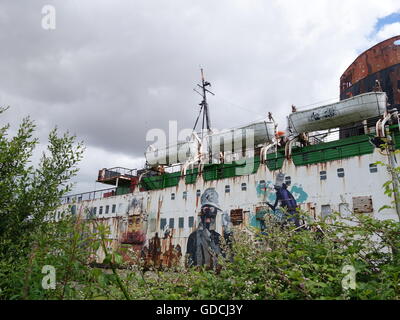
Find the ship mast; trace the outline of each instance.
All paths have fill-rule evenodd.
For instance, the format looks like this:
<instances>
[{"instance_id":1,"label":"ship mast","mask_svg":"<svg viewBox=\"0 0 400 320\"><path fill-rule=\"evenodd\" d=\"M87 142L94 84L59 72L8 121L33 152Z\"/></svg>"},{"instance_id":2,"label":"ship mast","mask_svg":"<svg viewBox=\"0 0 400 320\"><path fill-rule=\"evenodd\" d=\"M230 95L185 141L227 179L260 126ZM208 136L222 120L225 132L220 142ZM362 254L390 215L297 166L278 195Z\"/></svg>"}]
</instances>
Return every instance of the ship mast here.
<instances>
[{"instance_id":1,"label":"ship mast","mask_svg":"<svg viewBox=\"0 0 400 320\"><path fill-rule=\"evenodd\" d=\"M201 85L197 84L198 87L201 88L201 92L200 92L195 89L192 89L197 93L202 96L202 100L200 104L199 105L201 106L200 110L199 115L196 120L193 130L194 131L195 131L199 118L202 114L202 139L203 139L204 132L206 128L207 129L207 133L211 135L211 120L209 111L209 107L207 101L207 92L213 95L215 94L206 88L212 85L207 81L206 80L205 81L203 68L201 68Z\"/></svg>"}]
</instances>

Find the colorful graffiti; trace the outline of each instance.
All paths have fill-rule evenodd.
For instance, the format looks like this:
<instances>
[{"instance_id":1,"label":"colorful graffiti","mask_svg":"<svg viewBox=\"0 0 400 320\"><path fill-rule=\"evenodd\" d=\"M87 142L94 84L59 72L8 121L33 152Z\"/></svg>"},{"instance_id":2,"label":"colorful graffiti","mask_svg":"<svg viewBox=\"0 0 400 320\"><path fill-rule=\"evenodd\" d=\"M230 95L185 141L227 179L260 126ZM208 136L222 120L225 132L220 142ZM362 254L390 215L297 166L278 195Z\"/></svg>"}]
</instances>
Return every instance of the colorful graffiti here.
<instances>
[{"instance_id":1,"label":"colorful graffiti","mask_svg":"<svg viewBox=\"0 0 400 320\"><path fill-rule=\"evenodd\" d=\"M275 182L261 180L256 185L257 196L260 198L260 202L266 203L270 207L264 206L256 208L256 212L252 216L250 220L250 224L255 227L262 229L265 229L264 218L265 214L270 214L275 221L283 222L284 213L285 211L295 215L295 209L298 204L305 203L308 198L308 194L304 190L301 184L294 183L290 188L283 182L285 177L284 173L279 173ZM294 223L298 224L297 219Z\"/></svg>"},{"instance_id":2,"label":"colorful graffiti","mask_svg":"<svg viewBox=\"0 0 400 320\"><path fill-rule=\"evenodd\" d=\"M223 212L219 205L218 194L214 188L207 188L201 196L201 204L200 221L196 230L189 235L187 246L188 266L199 266L204 265L212 268L217 266L217 257L223 253L220 246L221 235L216 231L216 219L218 212Z\"/></svg>"},{"instance_id":3,"label":"colorful graffiti","mask_svg":"<svg viewBox=\"0 0 400 320\"><path fill-rule=\"evenodd\" d=\"M276 192L274 188L275 184L271 181L266 181L266 182L262 180L258 182L256 186L257 196L263 200L263 201L274 202L275 202L276 198ZM291 185L290 190L289 190L293 195L298 204L305 203L308 198L308 194L304 191L303 186L300 184L294 183L296 184Z\"/></svg>"}]
</instances>

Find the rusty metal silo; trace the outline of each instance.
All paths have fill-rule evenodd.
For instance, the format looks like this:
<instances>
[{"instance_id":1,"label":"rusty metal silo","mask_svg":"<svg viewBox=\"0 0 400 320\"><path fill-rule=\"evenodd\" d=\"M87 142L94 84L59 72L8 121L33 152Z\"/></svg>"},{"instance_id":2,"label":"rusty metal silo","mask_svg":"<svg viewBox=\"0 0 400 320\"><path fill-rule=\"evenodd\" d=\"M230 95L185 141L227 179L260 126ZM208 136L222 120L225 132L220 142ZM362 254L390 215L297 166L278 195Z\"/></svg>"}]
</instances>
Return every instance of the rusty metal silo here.
<instances>
[{"instance_id":1,"label":"rusty metal silo","mask_svg":"<svg viewBox=\"0 0 400 320\"><path fill-rule=\"evenodd\" d=\"M388 39L377 44L359 55L351 65L346 70L342 75L340 79L340 100L364 93L376 90L376 80L378 80L383 91L387 93L389 108L398 108L400 111L400 35ZM350 135L354 135L359 133L341 130L340 136L343 138Z\"/></svg>"}]
</instances>

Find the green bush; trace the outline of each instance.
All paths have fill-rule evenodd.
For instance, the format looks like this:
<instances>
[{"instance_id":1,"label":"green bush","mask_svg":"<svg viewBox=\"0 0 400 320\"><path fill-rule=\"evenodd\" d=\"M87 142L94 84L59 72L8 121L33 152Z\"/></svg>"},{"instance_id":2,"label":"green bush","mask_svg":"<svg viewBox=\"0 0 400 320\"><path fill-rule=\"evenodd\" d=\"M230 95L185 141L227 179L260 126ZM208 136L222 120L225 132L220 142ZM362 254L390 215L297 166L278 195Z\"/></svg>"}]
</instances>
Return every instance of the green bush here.
<instances>
[{"instance_id":1,"label":"green bush","mask_svg":"<svg viewBox=\"0 0 400 320\"><path fill-rule=\"evenodd\" d=\"M400 228L398 222L388 221L380 221L364 215L352 216L348 221L321 222L309 224L307 229L296 230L292 227L282 228L278 226L271 229L268 235L259 234L255 236L245 232L236 231L232 250L234 255L233 261L220 260L221 267L218 272L202 269L182 269L180 273L172 272L154 273L145 280L138 278L132 282L130 288L136 298L157 299L331 299L400 299L400 263L397 249L400 244ZM355 289L346 289L341 285L347 274L341 272L347 264L355 269ZM334 215L331 219L339 217Z\"/></svg>"}]
</instances>

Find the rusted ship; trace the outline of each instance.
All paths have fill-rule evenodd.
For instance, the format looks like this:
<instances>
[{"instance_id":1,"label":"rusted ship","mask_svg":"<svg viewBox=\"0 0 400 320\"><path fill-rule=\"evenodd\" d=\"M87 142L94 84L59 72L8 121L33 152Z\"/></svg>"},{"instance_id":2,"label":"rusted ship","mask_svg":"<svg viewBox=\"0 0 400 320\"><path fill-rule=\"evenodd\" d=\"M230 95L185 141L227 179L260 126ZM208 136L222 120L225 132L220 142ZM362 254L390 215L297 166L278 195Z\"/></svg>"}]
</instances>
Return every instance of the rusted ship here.
<instances>
[{"instance_id":1,"label":"rusted ship","mask_svg":"<svg viewBox=\"0 0 400 320\"><path fill-rule=\"evenodd\" d=\"M335 211L344 216L362 213L370 214L379 219L390 219L399 220L400 207L378 211L382 207L400 199L396 192L390 197L385 195L382 186L388 179L398 184L398 177L375 163L379 161L390 167L397 166L399 159L395 152L400 146L400 123L398 111L400 106L400 36L396 36L374 46L363 53L349 66L340 79L340 102L305 110L298 110L293 106L284 133L280 132L271 114L263 120L243 127L216 133L211 129L206 97L209 92L209 83L202 78L201 87L203 119L202 132L193 132L186 142L179 142L174 146L150 146L146 151L147 167L142 169L106 168L99 170L97 181L109 186L105 189L67 196L53 218L62 219L64 214L75 214L94 219L110 226L112 241L109 245L116 249L123 245L129 245L150 263L156 266L170 266L187 261L188 255L193 264L201 264L211 259L206 255L200 256L197 249L206 241L214 243L214 251L218 250L217 236L228 234L236 228L265 228L264 215L272 210L269 204L276 203L277 189L284 186L293 197L297 206L306 211L315 219L325 218ZM251 129L253 133L251 145L239 134ZM203 237L202 230L207 230L207 239ZM382 142L387 142L387 148L381 148ZM243 147L230 148L237 143ZM222 145L221 134L225 137Z\"/></svg>"}]
</instances>

